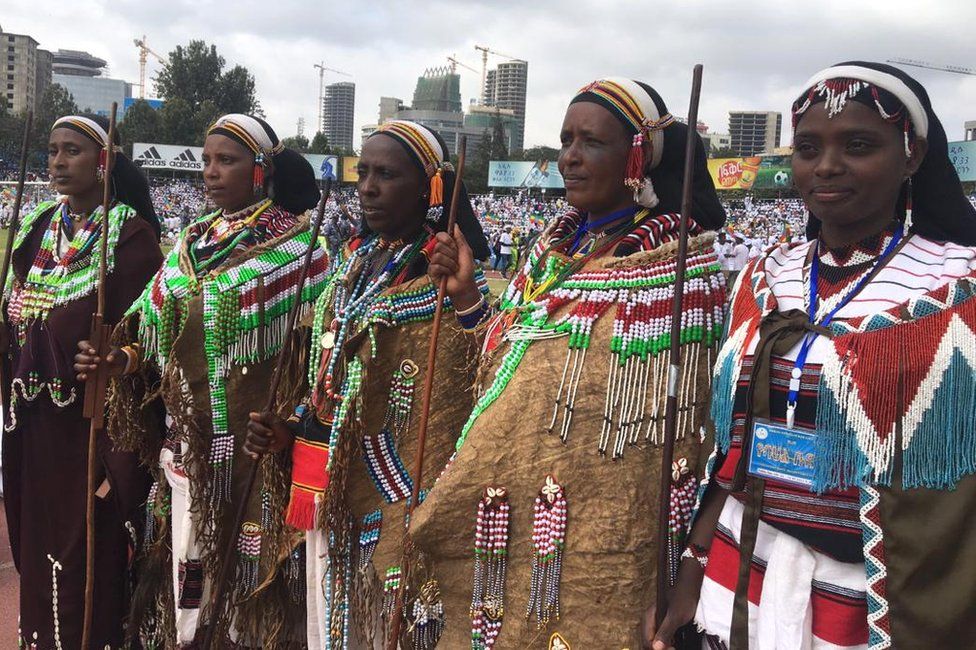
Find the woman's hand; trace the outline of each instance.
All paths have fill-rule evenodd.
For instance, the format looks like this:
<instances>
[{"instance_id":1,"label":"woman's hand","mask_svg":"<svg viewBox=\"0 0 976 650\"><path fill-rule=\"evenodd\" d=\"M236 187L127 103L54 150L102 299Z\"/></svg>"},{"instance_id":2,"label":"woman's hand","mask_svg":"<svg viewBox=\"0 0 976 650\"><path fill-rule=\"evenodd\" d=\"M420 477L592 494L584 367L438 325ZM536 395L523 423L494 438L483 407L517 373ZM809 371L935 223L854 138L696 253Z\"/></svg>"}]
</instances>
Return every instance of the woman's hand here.
<instances>
[{"instance_id":1,"label":"woman's hand","mask_svg":"<svg viewBox=\"0 0 976 650\"><path fill-rule=\"evenodd\" d=\"M257 461L263 454L279 452L291 445L294 437L285 420L270 412L249 412L248 432L244 445L245 453Z\"/></svg>"},{"instance_id":2,"label":"woman's hand","mask_svg":"<svg viewBox=\"0 0 976 650\"><path fill-rule=\"evenodd\" d=\"M472 252L459 228L455 228L454 238L443 231L435 234L436 244L429 257L428 273L435 283L447 277L447 293L457 311L464 311L482 301L482 295L478 288L474 278L475 263Z\"/></svg>"},{"instance_id":3,"label":"woman's hand","mask_svg":"<svg viewBox=\"0 0 976 650\"><path fill-rule=\"evenodd\" d=\"M80 382L88 381L88 373L94 373L102 361L96 354L96 350L88 340L78 342L78 352L74 358L74 369L76 373L76 379ZM107 365L109 377L119 376L123 374L127 361L127 355L119 348L114 346L104 360Z\"/></svg>"},{"instance_id":4,"label":"woman's hand","mask_svg":"<svg viewBox=\"0 0 976 650\"><path fill-rule=\"evenodd\" d=\"M705 569L695 560L690 558L684 558L680 566L677 580L669 595L667 610L659 630L656 625L656 606L652 606L646 611L642 629L642 649L647 650L674 650L674 637L678 630L693 620L696 612Z\"/></svg>"}]
</instances>

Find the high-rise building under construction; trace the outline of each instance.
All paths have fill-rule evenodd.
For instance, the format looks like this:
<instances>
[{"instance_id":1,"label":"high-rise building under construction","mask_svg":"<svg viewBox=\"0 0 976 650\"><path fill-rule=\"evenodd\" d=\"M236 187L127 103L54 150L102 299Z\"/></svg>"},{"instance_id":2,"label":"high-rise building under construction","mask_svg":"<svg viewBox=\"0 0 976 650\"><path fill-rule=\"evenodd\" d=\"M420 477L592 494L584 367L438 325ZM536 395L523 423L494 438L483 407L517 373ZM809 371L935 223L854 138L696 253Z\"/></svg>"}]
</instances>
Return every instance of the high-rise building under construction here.
<instances>
[{"instance_id":1,"label":"high-rise building under construction","mask_svg":"<svg viewBox=\"0 0 976 650\"><path fill-rule=\"evenodd\" d=\"M520 60L516 60L497 64L496 69L487 72L482 98L482 105L512 110L517 120L512 137L513 149L520 150L524 148L524 134L528 68L528 62Z\"/></svg>"}]
</instances>

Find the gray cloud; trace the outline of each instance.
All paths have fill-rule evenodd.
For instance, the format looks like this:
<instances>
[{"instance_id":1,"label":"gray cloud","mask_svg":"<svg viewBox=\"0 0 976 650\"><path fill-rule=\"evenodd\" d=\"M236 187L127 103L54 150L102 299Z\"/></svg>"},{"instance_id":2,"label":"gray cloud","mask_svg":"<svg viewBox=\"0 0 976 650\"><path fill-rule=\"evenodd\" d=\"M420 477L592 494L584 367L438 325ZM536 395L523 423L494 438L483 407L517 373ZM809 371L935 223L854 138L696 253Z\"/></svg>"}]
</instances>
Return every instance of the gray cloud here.
<instances>
[{"instance_id":1,"label":"gray cloud","mask_svg":"<svg viewBox=\"0 0 976 650\"><path fill-rule=\"evenodd\" d=\"M923 11L907 0L868 3L855 0L785 1L764 0L659 2L554 0L510 0L342 1L316 4L298 0L173 0L167 1L108 0L36 1L5 4L2 26L9 31L33 34L45 48L85 49L110 61L112 75L135 81L138 75L137 53L131 39L146 34L151 46L162 54L194 37L214 43L230 64L241 63L254 72L262 105L280 136L294 134L297 119L304 116L309 132L317 116L318 76L312 65L319 60L352 74L357 86L357 125L375 122L380 95L411 98L416 79L426 67L444 65L451 54L480 70L480 55L472 47L477 43L530 61L526 144L556 144L564 108L575 90L592 79L607 75L631 76L654 85L676 115L686 113L691 66L698 61L706 65L701 117L714 131L726 132L728 110L779 110L785 114L804 80L818 69L842 60L902 57L971 66L976 5L939 0L927 2ZM963 120L976 119L976 78L911 68L927 89L951 139L961 138ZM464 102L477 95L481 75L461 69Z\"/></svg>"}]
</instances>

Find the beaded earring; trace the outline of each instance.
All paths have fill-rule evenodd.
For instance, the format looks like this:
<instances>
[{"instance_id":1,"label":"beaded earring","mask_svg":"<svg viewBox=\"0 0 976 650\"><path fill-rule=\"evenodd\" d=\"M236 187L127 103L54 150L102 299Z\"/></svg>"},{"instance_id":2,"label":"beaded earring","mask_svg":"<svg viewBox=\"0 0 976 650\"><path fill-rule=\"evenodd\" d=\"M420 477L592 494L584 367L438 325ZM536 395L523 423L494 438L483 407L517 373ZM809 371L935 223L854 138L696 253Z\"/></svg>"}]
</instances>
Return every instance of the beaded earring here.
<instances>
[{"instance_id":1,"label":"beaded earring","mask_svg":"<svg viewBox=\"0 0 976 650\"><path fill-rule=\"evenodd\" d=\"M507 488L499 486L487 486L478 505L475 542L474 587L470 611L472 619L472 650L488 650L493 647L501 628L504 611L504 593L507 568L507 550L509 535L510 509Z\"/></svg>"},{"instance_id":2,"label":"beaded earring","mask_svg":"<svg viewBox=\"0 0 976 650\"><path fill-rule=\"evenodd\" d=\"M912 202L912 177L910 176L905 180L906 186L905 213L904 224L904 230L906 234L911 230L913 224L912 215L913 217Z\"/></svg>"},{"instance_id":3,"label":"beaded earring","mask_svg":"<svg viewBox=\"0 0 976 650\"><path fill-rule=\"evenodd\" d=\"M563 488L551 475L547 475L544 484L535 500L532 538L534 550L530 594L526 612L527 619L535 615L538 629L545 627L552 620L558 620L560 615L559 594L563 551L565 547L567 519L567 503Z\"/></svg>"},{"instance_id":4,"label":"beaded earring","mask_svg":"<svg viewBox=\"0 0 976 650\"><path fill-rule=\"evenodd\" d=\"M254 167L252 180L253 194L256 196L262 196L264 192L264 184L265 180L264 165L265 159L263 153L258 153L255 157Z\"/></svg>"}]
</instances>

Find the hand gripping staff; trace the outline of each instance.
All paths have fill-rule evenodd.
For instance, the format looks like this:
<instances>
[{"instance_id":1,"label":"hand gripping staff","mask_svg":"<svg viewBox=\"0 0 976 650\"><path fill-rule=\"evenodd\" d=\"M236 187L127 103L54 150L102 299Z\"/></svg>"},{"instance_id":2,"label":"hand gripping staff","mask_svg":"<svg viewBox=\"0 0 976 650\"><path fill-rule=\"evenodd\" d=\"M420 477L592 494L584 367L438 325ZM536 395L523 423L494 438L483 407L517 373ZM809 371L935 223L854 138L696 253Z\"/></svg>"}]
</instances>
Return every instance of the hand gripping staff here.
<instances>
[{"instance_id":1,"label":"hand gripping staff","mask_svg":"<svg viewBox=\"0 0 976 650\"><path fill-rule=\"evenodd\" d=\"M211 619L207 628L204 645L204 650L214 650L220 646L216 639L216 631L218 627L218 617L217 612L226 595L228 579L232 569L236 567L236 556L237 533L243 524L261 460L250 458L248 476L245 490L239 501L233 525L229 530L226 546L220 562L212 598L210 603ZM315 220L312 226L312 233L296 288L296 299L289 312L284 341L289 341L295 329L301 304L301 298L308 275L314 251L317 245L326 207L332 189L332 179L326 178L324 182ZM276 361L268 391L268 397L263 411L272 412L276 410L276 398L283 371L285 358L288 351L288 344L283 344Z\"/></svg>"}]
</instances>

